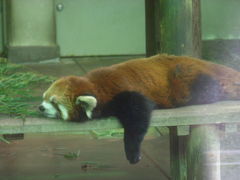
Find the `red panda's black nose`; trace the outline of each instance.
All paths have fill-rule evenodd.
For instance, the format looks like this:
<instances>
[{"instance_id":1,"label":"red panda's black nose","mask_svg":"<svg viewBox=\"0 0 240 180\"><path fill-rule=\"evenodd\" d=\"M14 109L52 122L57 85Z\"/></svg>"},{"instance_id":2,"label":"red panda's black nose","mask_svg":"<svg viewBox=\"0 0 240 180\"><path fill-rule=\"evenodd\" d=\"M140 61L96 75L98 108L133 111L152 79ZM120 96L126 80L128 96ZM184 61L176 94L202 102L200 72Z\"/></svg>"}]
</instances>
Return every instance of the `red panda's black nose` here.
<instances>
[{"instance_id":1,"label":"red panda's black nose","mask_svg":"<svg viewBox=\"0 0 240 180\"><path fill-rule=\"evenodd\" d=\"M44 106L40 105L39 108L39 109L41 112L45 111L45 110Z\"/></svg>"}]
</instances>

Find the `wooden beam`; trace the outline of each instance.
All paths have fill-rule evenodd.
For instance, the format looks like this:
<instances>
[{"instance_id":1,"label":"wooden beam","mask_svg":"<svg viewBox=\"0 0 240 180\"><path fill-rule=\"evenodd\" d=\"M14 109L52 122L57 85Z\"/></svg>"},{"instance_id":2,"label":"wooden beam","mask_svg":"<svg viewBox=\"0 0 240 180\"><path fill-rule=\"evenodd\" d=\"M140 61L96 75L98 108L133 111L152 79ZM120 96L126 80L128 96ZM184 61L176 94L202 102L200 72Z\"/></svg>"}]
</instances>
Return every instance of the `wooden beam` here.
<instances>
[{"instance_id":1,"label":"wooden beam","mask_svg":"<svg viewBox=\"0 0 240 180\"><path fill-rule=\"evenodd\" d=\"M151 126L184 126L191 125L208 124L231 123L240 123L240 101L227 101L225 102L219 102L214 104L202 105L197 105L178 108L172 109L158 110L154 110L151 121ZM111 118L99 120L93 120L83 123L78 123L66 122L59 120L40 118L28 118L24 120L20 119L13 118L5 116L0 116L0 134L9 134L26 133L49 132L56 132L79 131L85 131L101 129L108 129L121 128L121 126L115 118Z\"/></svg>"}]
</instances>

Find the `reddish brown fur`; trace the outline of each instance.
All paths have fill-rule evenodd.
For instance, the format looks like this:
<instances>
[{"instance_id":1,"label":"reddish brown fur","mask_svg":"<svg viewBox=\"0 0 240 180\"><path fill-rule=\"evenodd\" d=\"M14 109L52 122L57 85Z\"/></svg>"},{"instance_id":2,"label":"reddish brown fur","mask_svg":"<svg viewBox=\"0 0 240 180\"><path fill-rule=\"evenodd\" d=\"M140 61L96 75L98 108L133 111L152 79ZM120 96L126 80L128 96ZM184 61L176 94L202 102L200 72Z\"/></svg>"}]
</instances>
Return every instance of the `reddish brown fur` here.
<instances>
[{"instance_id":1,"label":"reddish brown fur","mask_svg":"<svg viewBox=\"0 0 240 180\"><path fill-rule=\"evenodd\" d=\"M107 67L99 68L88 73L83 77L70 76L60 79L56 82L48 89L46 97L47 98L52 95L56 95L60 97L68 97L72 103L70 110L75 108L74 101L79 95L92 94L97 98L99 106L111 100L113 96L122 91L136 91L141 93L154 101L163 107L169 108L174 107L177 105L184 105L189 101L191 93L191 85L198 76L200 74L205 74L210 76L221 84L224 90L223 95L225 99L239 99L240 91L240 73L228 67L201 60L194 58L183 56L157 55L149 58L137 59Z\"/></svg>"}]
</instances>

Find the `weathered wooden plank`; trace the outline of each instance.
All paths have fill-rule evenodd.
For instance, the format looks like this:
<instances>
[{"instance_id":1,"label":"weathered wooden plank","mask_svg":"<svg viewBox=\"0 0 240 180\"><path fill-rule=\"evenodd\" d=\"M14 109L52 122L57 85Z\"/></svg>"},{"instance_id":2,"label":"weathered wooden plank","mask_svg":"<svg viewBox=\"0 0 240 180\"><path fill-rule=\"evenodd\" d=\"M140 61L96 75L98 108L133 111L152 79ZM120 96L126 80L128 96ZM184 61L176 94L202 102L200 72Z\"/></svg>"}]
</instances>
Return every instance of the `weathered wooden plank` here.
<instances>
[{"instance_id":1,"label":"weathered wooden plank","mask_svg":"<svg viewBox=\"0 0 240 180\"><path fill-rule=\"evenodd\" d=\"M177 135L180 136L184 136L189 135L190 126L177 126Z\"/></svg>"},{"instance_id":2,"label":"weathered wooden plank","mask_svg":"<svg viewBox=\"0 0 240 180\"><path fill-rule=\"evenodd\" d=\"M225 127L225 133L234 133L238 131L238 125L236 124L226 124Z\"/></svg>"},{"instance_id":3,"label":"weathered wooden plank","mask_svg":"<svg viewBox=\"0 0 240 180\"><path fill-rule=\"evenodd\" d=\"M198 105L178 108L172 109L158 110L154 111L152 117L151 122L151 126L183 126L188 125L207 124L230 123L240 123L240 101L228 101L224 102L219 102L214 104L202 105ZM83 123L72 123L66 122L59 120L40 118L28 118L25 120L1 116L0 119L0 134L30 133L35 132L50 132L73 131L82 131L102 129L107 129L120 128L121 126L115 118L111 118L100 120L94 120Z\"/></svg>"},{"instance_id":4,"label":"weathered wooden plank","mask_svg":"<svg viewBox=\"0 0 240 180\"><path fill-rule=\"evenodd\" d=\"M121 128L120 123L119 125L118 121L113 118L111 118L103 120L94 120L84 123L72 123L66 122L59 120L47 119L33 118L29 118L25 120L23 124L21 119L14 119L6 118L2 119L1 117L0 122L0 134L5 134L26 133L47 132L61 132L72 131L70 132L77 131L85 131L102 129L106 129Z\"/></svg>"},{"instance_id":5,"label":"weathered wooden plank","mask_svg":"<svg viewBox=\"0 0 240 180\"><path fill-rule=\"evenodd\" d=\"M151 126L178 126L189 125L208 124L231 123L240 123L240 102L238 101L223 101L225 102L220 102L212 104L202 105L196 105L183 107L179 108L163 110L154 111L153 114Z\"/></svg>"}]
</instances>

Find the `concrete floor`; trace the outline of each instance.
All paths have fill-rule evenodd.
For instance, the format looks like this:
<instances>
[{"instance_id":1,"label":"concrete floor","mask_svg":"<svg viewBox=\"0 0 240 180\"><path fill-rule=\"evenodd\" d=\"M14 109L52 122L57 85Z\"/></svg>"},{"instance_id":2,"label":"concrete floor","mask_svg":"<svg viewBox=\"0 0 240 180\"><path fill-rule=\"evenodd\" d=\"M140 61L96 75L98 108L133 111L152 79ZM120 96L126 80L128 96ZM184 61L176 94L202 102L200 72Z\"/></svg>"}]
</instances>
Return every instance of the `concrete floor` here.
<instances>
[{"instance_id":1,"label":"concrete floor","mask_svg":"<svg viewBox=\"0 0 240 180\"><path fill-rule=\"evenodd\" d=\"M68 134L26 134L24 140L13 141L9 145L0 141L0 180L51 180L55 179L68 180L96 180L144 180L148 179L153 180L158 179L165 180L169 179L169 149L168 136L160 136L162 137L150 136L146 137L142 147L142 159L137 165L130 165L124 155L122 138L95 139L88 135ZM75 159L68 159L63 155L79 152L79 156Z\"/></svg>"}]
</instances>

